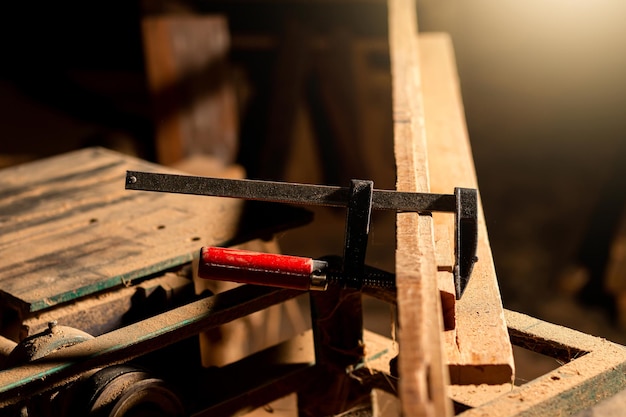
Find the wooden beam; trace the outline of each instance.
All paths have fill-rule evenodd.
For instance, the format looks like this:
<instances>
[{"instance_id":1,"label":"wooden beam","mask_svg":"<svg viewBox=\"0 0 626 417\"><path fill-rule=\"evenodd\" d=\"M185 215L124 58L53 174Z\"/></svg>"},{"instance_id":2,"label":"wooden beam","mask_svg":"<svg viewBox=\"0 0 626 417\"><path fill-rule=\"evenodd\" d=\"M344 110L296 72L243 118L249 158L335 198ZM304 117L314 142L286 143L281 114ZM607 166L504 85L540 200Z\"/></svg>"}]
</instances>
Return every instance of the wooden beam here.
<instances>
[{"instance_id":1,"label":"wooden beam","mask_svg":"<svg viewBox=\"0 0 626 417\"><path fill-rule=\"evenodd\" d=\"M468 287L462 299L456 302L456 327L444 333L446 358L450 370L451 382L455 384L501 384L513 381L514 367L512 349L508 335L482 207L479 200L479 240L477 253L479 260L476 264ZM448 34L420 34L419 43L428 163L431 192L450 193L456 187L478 188L477 180L467 130L452 44ZM448 239L446 248L445 235L454 236L454 226L450 215L436 212L433 216L437 233L444 231L444 239L437 237L437 249L447 253L454 253L453 239ZM449 277L446 281L452 281L450 272Z\"/></svg>"},{"instance_id":2,"label":"wooden beam","mask_svg":"<svg viewBox=\"0 0 626 417\"><path fill-rule=\"evenodd\" d=\"M171 165L195 154L209 154L226 164L232 163L236 157L238 145L238 122L234 89L227 74L226 56L230 47L230 38L226 18L218 15L196 16L195 15L174 15L145 17L142 22L142 31L148 82L153 101L156 132L156 155L159 163Z\"/></svg>"},{"instance_id":3,"label":"wooden beam","mask_svg":"<svg viewBox=\"0 0 626 417\"><path fill-rule=\"evenodd\" d=\"M397 218L396 275L399 328L398 336L400 349L398 361L399 380L399 392L404 416L442 416L451 415L451 404L446 395L448 376L444 366L441 339L442 324L440 300L437 285L437 271L434 246L433 223L432 216L407 213L399 213ZM394 133L394 148L397 170L397 190L429 192L426 145L417 38L417 18L415 12L415 2L410 0L388 0L389 35L391 66Z\"/></svg>"},{"instance_id":4,"label":"wooden beam","mask_svg":"<svg viewBox=\"0 0 626 417\"><path fill-rule=\"evenodd\" d=\"M626 348L603 339L588 335L515 312L505 311L505 316L508 323L512 339L515 344L530 347L534 351L552 352L564 359L566 363L553 371L519 387L512 388L509 392L479 407L464 412L459 415L464 417L485 416L561 416L572 415L593 405L623 390L626 383ZM567 359L562 357L563 352L569 352Z\"/></svg>"}]
</instances>

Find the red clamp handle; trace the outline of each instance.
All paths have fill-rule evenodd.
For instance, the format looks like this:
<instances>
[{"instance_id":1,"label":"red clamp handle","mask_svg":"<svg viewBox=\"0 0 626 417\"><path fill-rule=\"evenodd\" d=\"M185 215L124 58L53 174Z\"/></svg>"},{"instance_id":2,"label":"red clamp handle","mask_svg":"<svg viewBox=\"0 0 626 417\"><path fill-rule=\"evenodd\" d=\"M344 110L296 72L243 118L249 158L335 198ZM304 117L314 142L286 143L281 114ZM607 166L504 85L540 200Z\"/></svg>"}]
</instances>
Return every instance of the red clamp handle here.
<instances>
[{"instance_id":1,"label":"red clamp handle","mask_svg":"<svg viewBox=\"0 0 626 417\"><path fill-rule=\"evenodd\" d=\"M203 247L200 251L200 260L198 274L201 278L277 287L304 290L326 288L326 279L322 272L327 266L326 262L303 257L277 254L272 254L235 249L215 247Z\"/></svg>"}]
</instances>

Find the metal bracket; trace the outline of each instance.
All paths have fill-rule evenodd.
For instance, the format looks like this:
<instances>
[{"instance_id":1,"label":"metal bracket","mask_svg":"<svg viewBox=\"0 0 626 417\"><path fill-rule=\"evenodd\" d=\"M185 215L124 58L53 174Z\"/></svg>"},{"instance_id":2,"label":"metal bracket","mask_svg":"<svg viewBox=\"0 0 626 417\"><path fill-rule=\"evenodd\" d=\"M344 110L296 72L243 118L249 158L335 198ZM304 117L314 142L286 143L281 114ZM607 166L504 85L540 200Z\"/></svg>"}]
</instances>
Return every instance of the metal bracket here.
<instances>
[{"instance_id":1,"label":"metal bracket","mask_svg":"<svg viewBox=\"0 0 626 417\"><path fill-rule=\"evenodd\" d=\"M365 258L367 247L371 215L373 188L373 181L359 180L351 180L350 195L347 207L344 252L342 269L346 282L346 286L358 289L362 286L363 280L359 278L362 277L364 273Z\"/></svg>"}]
</instances>

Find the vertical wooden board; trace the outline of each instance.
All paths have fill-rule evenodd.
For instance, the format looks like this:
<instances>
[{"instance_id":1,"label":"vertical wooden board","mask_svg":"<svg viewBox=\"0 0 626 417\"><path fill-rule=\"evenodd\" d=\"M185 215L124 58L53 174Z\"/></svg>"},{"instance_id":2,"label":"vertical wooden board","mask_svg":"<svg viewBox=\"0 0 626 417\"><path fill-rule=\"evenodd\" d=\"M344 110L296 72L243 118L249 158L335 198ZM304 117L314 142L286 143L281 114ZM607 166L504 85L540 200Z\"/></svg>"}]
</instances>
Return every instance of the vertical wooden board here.
<instances>
[{"instance_id":1,"label":"vertical wooden board","mask_svg":"<svg viewBox=\"0 0 626 417\"><path fill-rule=\"evenodd\" d=\"M437 270L434 249L433 223L431 216L412 213L400 213L397 217L396 276L398 313L400 325L398 335L400 349L399 356L399 392L404 416L443 416L451 414L451 406L445 391L448 379L444 365L441 341L442 324L437 283ZM417 39L417 18L415 14L415 2L410 0L389 0L388 4L389 34L391 66L394 133L394 147L397 171L397 190L429 192L428 167L425 133L423 121L423 110Z\"/></svg>"},{"instance_id":2,"label":"vertical wooden board","mask_svg":"<svg viewBox=\"0 0 626 417\"><path fill-rule=\"evenodd\" d=\"M444 334L446 356L451 372L451 382L459 384L498 384L512 381L514 367L512 349L508 334L483 212L479 201L479 237L477 253L479 260L475 265L469 285L462 298L456 304L456 329ZM465 119L451 40L448 34L421 34L419 39L427 145L431 192L452 193L455 187L477 188L477 182ZM451 237L455 231L451 214L433 214L437 229L446 226ZM454 251L451 241L448 252Z\"/></svg>"},{"instance_id":3,"label":"vertical wooden board","mask_svg":"<svg viewBox=\"0 0 626 417\"><path fill-rule=\"evenodd\" d=\"M147 76L154 106L157 158L160 163L171 165L194 154L209 154L226 164L232 163L236 156L238 144L238 120L234 90L227 76L226 59L230 45L227 20L222 16L169 15L145 17L142 22L142 27Z\"/></svg>"}]
</instances>

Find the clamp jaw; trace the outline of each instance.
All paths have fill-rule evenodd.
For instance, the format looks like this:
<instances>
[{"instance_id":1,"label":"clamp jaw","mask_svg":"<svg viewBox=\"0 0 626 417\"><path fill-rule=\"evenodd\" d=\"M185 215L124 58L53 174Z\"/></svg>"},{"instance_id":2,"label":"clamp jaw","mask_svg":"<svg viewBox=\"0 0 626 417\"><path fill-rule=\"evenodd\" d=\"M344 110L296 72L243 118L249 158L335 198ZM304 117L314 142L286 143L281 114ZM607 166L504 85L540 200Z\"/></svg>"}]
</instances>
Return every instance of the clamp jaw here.
<instances>
[{"instance_id":1,"label":"clamp jaw","mask_svg":"<svg viewBox=\"0 0 626 417\"><path fill-rule=\"evenodd\" d=\"M343 257L318 260L280 255L258 254L221 248L203 248L201 254L200 277L300 289L325 289L330 281L345 287L359 289L364 286L395 287L395 278L392 274L365 266L365 259L372 209L394 210L398 212L410 212L429 213L435 211L454 213L455 229L455 264L453 270L456 298L461 298L469 282L476 258L477 238L477 193L476 189L456 188L453 194L412 193L387 190L374 190L372 180L352 180L350 187L339 187L252 180L239 180L128 171L126 177L126 189L225 197L298 204L347 207L344 250Z\"/></svg>"}]
</instances>

